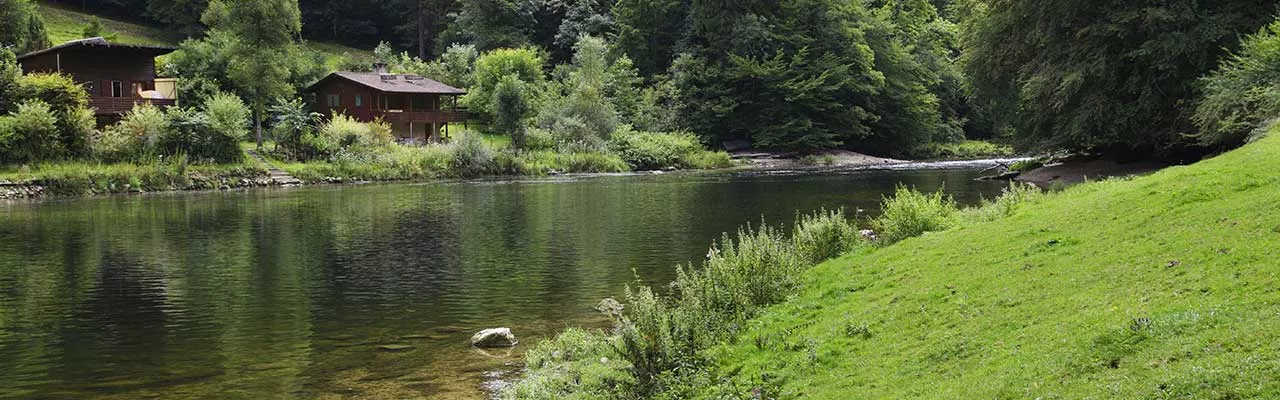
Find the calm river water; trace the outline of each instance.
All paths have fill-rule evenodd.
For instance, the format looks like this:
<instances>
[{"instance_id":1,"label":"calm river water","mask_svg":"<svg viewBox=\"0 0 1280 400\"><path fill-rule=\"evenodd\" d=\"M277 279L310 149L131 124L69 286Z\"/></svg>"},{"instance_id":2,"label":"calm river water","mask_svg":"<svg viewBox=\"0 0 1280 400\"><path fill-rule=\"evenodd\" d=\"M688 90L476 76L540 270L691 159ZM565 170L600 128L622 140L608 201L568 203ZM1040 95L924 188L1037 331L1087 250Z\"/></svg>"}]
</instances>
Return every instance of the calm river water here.
<instances>
[{"instance_id":1,"label":"calm river water","mask_svg":"<svg viewBox=\"0 0 1280 400\"><path fill-rule=\"evenodd\" d=\"M663 284L673 279L675 265L703 258L712 240L749 222L791 223L796 213L843 207L874 213L881 196L901 182L931 191L942 187L963 203L998 194L1004 183L973 181L975 170L873 171L790 175L746 174L606 176L498 182L352 186L218 193L185 193L0 204L0 398L64 399L213 398L480 398L494 386L519 375L521 351L567 326L606 325L591 308L603 297L620 296L628 283ZM510 326L523 342L512 352L483 353L469 348L468 337L478 329Z\"/></svg>"}]
</instances>

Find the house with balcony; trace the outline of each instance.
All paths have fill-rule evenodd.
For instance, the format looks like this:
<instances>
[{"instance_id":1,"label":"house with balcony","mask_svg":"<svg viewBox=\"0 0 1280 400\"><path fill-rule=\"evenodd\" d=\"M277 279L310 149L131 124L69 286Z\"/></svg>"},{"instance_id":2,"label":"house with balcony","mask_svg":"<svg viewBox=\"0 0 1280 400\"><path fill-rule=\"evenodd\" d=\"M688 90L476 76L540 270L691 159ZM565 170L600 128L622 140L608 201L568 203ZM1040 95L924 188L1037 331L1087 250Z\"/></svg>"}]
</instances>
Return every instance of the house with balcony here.
<instances>
[{"instance_id":1,"label":"house with balcony","mask_svg":"<svg viewBox=\"0 0 1280 400\"><path fill-rule=\"evenodd\" d=\"M373 72L336 72L320 80L308 89L314 96L315 110L326 115L344 114L363 122L381 120L391 125L393 132L399 141L409 143L424 143L441 141L449 136L448 124L466 122L469 114L457 108L457 100L466 91L417 75L387 73L384 66L376 65Z\"/></svg>"},{"instance_id":2,"label":"house with balcony","mask_svg":"<svg viewBox=\"0 0 1280 400\"><path fill-rule=\"evenodd\" d=\"M46 49L22 55L17 58L24 73L64 73L83 85L89 95L90 107L94 108L99 122L104 124L117 120L136 105L146 103L163 107L176 105L176 81L156 78L155 57L174 52L176 48L156 46L115 44L99 37L72 41Z\"/></svg>"}]
</instances>

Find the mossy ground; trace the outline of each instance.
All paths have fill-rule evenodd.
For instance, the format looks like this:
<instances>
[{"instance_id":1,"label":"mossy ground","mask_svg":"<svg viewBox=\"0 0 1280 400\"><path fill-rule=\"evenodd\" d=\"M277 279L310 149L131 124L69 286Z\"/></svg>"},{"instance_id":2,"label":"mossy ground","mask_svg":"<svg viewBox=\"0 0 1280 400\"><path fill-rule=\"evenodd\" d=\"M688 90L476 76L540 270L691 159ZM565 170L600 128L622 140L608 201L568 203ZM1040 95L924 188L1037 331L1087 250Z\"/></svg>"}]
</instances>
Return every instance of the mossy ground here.
<instances>
[{"instance_id":1,"label":"mossy ground","mask_svg":"<svg viewBox=\"0 0 1280 400\"><path fill-rule=\"evenodd\" d=\"M767 310L734 341L709 350L725 383L719 390L747 397L754 389L777 398L1129 398L1174 399L1280 398L1280 171L1280 137L1272 137L1192 166L1171 168L1148 177L1085 184L1020 205L1009 217L928 234L885 248L864 251L819 265L806 274L805 288L797 298Z\"/></svg>"}]
</instances>

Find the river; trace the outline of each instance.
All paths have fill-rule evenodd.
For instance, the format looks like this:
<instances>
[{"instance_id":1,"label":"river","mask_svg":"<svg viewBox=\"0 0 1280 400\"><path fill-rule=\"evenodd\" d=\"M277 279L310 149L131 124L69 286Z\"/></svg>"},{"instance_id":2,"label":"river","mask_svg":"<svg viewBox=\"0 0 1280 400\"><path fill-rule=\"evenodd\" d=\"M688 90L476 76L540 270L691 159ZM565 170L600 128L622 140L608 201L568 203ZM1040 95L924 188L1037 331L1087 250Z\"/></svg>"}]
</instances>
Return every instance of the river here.
<instances>
[{"instance_id":1,"label":"river","mask_svg":"<svg viewBox=\"0 0 1280 400\"><path fill-rule=\"evenodd\" d=\"M662 285L674 279L674 266L704 257L712 240L747 223L789 224L798 212L840 208L875 215L881 197L901 183L927 190L943 189L964 204L997 195L1005 183L973 181L977 170L933 169L780 174L738 173L566 177L528 180L320 187L203 193L180 193L57 200L29 203L0 203L0 398L61 399L217 398L222 399L299 398L483 398L486 391L519 376L521 351L567 326L605 326L592 307L603 297L620 297L628 284ZM511 352L483 352L469 348L468 337L480 328L510 326L523 342Z\"/></svg>"}]
</instances>

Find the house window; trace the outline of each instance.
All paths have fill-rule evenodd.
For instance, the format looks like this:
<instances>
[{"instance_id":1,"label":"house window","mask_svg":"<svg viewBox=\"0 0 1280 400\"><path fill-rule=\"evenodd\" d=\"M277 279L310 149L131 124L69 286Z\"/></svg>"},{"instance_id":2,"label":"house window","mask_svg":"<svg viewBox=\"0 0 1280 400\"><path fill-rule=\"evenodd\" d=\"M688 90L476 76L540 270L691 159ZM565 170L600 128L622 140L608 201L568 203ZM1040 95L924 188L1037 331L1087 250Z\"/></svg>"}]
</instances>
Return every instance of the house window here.
<instances>
[{"instance_id":1,"label":"house window","mask_svg":"<svg viewBox=\"0 0 1280 400\"><path fill-rule=\"evenodd\" d=\"M359 108L363 106L363 100L362 95L356 95L355 98L355 107Z\"/></svg>"},{"instance_id":2,"label":"house window","mask_svg":"<svg viewBox=\"0 0 1280 400\"><path fill-rule=\"evenodd\" d=\"M124 97L124 87L122 81L111 81L111 97Z\"/></svg>"},{"instance_id":3,"label":"house window","mask_svg":"<svg viewBox=\"0 0 1280 400\"><path fill-rule=\"evenodd\" d=\"M335 94L331 94L327 96L328 100L328 106L331 108L337 108L341 106L340 95Z\"/></svg>"}]
</instances>

